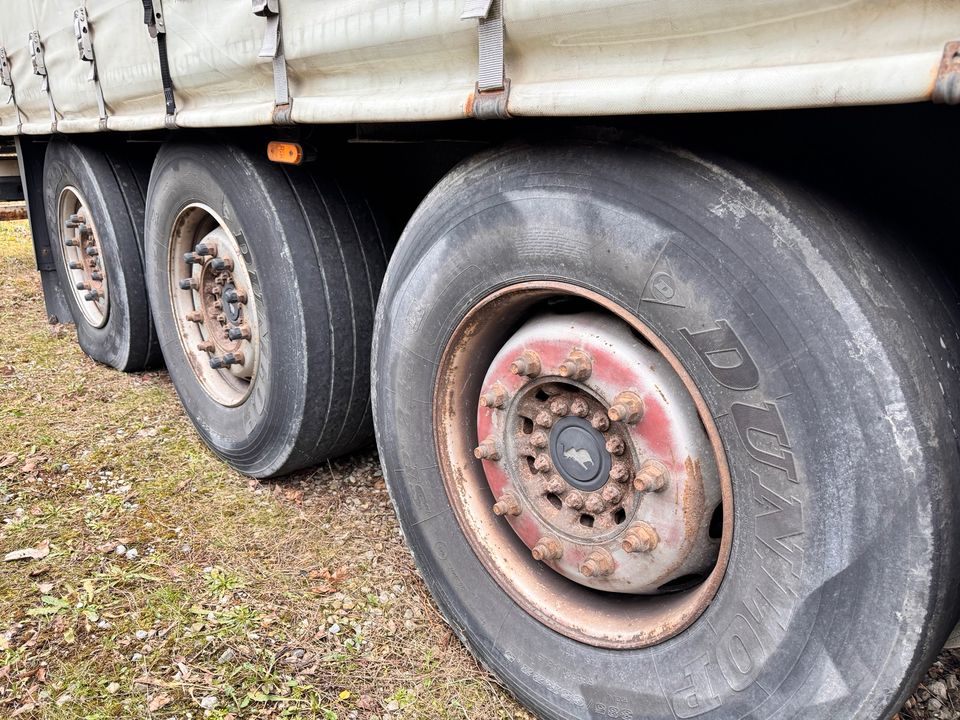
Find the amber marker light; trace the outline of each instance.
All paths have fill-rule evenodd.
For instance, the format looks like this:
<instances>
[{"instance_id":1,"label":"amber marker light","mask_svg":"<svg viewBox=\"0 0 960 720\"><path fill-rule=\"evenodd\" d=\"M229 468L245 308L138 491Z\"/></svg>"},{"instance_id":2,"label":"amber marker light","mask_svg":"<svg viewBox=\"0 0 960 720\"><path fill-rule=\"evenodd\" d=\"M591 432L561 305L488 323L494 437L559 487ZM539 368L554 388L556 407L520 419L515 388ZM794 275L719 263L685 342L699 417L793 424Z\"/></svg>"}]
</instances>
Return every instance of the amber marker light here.
<instances>
[{"instance_id":1,"label":"amber marker light","mask_svg":"<svg viewBox=\"0 0 960 720\"><path fill-rule=\"evenodd\" d=\"M268 145L267 151L268 159L273 162L285 164L298 165L302 163L304 159L304 150L300 144L291 142L271 141Z\"/></svg>"}]
</instances>

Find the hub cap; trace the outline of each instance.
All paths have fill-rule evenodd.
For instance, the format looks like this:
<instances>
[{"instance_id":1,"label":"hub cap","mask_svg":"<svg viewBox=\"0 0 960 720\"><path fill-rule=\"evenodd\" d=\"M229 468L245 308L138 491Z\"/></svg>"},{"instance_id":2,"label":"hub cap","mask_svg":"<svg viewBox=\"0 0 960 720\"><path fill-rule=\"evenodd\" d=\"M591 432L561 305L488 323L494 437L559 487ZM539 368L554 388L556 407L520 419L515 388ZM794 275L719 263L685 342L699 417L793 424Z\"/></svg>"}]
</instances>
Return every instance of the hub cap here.
<instances>
[{"instance_id":1,"label":"hub cap","mask_svg":"<svg viewBox=\"0 0 960 720\"><path fill-rule=\"evenodd\" d=\"M109 314L109 297L106 265L93 216L78 189L68 185L60 194L58 211L61 246L69 288L86 322L97 329L106 325Z\"/></svg>"}]
</instances>

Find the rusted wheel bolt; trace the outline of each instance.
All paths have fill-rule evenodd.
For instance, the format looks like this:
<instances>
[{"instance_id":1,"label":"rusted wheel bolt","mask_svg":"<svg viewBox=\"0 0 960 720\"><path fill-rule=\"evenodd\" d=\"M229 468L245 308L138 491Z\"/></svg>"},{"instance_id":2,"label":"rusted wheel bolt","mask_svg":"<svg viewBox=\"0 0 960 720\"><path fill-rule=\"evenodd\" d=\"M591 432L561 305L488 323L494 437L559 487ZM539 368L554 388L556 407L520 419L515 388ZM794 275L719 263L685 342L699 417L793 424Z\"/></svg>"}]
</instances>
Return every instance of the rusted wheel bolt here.
<instances>
[{"instance_id":1,"label":"rusted wheel bolt","mask_svg":"<svg viewBox=\"0 0 960 720\"><path fill-rule=\"evenodd\" d=\"M203 256L216 257L218 250L216 243L208 242L200 242L195 249L196 254Z\"/></svg>"},{"instance_id":2,"label":"rusted wheel bolt","mask_svg":"<svg viewBox=\"0 0 960 720\"><path fill-rule=\"evenodd\" d=\"M64 245L68 247L73 247L78 245L79 243L73 238L65 238L64 241Z\"/></svg>"},{"instance_id":3,"label":"rusted wheel bolt","mask_svg":"<svg viewBox=\"0 0 960 720\"><path fill-rule=\"evenodd\" d=\"M567 483L558 477L554 476L549 478L548 478L544 484L544 490L548 493L556 495L560 495L564 493L568 486Z\"/></svg>"},{"instance_id":4,"label":"rusted wheel bolt","mask_svg":"<svg viewBox=\"0 0 960 720\"><path fill-rule=\"evenodd\" d=\"M589 412L589 407L585 400L578 398L571 403L570 410L576 417L586 417Z\"/></svg>"},{"instance_id":5,"label":"rusted wheel bolt","mask_svg":"<svg viewBox=\"0 0 960 720\"><path fill-rule=\"evenodd\" d=\"M629 478L629 472L626 466L622 462L614 464L609 473L609 478L618 483L625 483Z\"/></svg>"},{"instance_id":6,"label":"rusted wheel bolt","mask_svg":"<svg viewBox=\"0 0 960 720\"><path fill-rule=\"evenodd\" d=\"M541 449L546 448L548 444L548 437L546 433L541 430L538 430L531 435L530 442L533 447Z\"/></svg>"},{"instance_id":7,"label":"rusted wheel bolt","mask_svg":"<svg viewBox=\"0 0 960 720\"><path fill-rule=\"evenodd\" d=\"M79 270L83 268L83 266L81 262L77 261L70 261L68 265L68 267L72 270Z\"/></svg>"},{"instance_id":8,"label":"rusted wheel bolt","mask_svg":"<svg viewBox=\"0 0 960 720\"><path fill-rule=\"evenodd\" d=\"M183 259L186 264L203 264L205 260L204 257L194 252L189 252L184 254Z\"/></svg>"},{"instance_id":9,"label":"rusted wheel bolt","mask_svg":"<svg viewBox=\"0 0 960 720\"><path fill-rule=\"evenodd\" d=\"M214 342L210 341L203 341L197 344L197 349L202 352L210 353L214 352L216 347Z\"/></svg>"},{"instance_id":10,"label":"rusted wheel bolt","mask_svg":"<svg viewBox=\"0 0 960 720\"><path fill-rule=\"evenodd\" d=\"M185 318L188 322L199 323L203 322L203 317L201 311L190 311L185 314Z\"/></svg>"},{"instance_id":11,"label":"rusted wheel bolt","mask_svg":"<svg viewBox=\"0 0 960 720\"><path fill-rule=\"evenodd\" d=\"M621 543L622 549L628 553L639 552L649 552L656 548L659 542L659 535L653 527L645 522L638 522L630 527L626 532Z\"/></svg>"},{"instance_id":12,"label":"rusted wheel bolt","mask_svg":"<svg viewBox=\"0 0 960 720\"><path fill-rule=\"evenodd\" d=\"M648 461L641 469L634 479L634 487L637 491L644 492L657 492L661 490L666 486L668 478L666 470L659 465Z\"/></svg>"},{"instance_id":13,"label":"rusted wheel bolt","mask_svg":"<svg viewBox=\"0 0 960 720\"><path fill-rule=\"evenodd\" d=\"M498 516L516 516L520 514L522 509L518 501L513 495L506 493L493 505L493 512Z\"/></svg>"},{"instance_id":14,"label":"rusted wheel bolt","mask_svg":"<svg viewBox=\"0 0 960 720\"><path fill-rule=\"evenodd\" d=\"M495 439L491 436L485 439L474 451L474 456L478 459L482 459L496 461L500 459L501 455Z\"/></svg>"},{"instance_id":15,"label":"rusted wheel bolt","mask_svg":"<svg viewBox=\"0 0 960 720\"><path fill-rule=\"evenodd\" d=\"M249 326L245 324L243 324L237 327L232 327L228 329L227 334L229 339L234 341L241 340L249 340L251 337L251 332Z\"/></svg>"},{"instance_id":16,"label":"rusted wheel bolt","mask_svg":"<svg viewBox=\"0 0 960 720\"><path fill-rule=\"evenodd\" d=\"M575 380L584 380L588 378L592 372L592 362L589 356L584 352L580 350L573 350L566 359L561 364L559 368L559 373L562 377Z\"/></svg>"},{"instance_id":17,"label":"rusted wheel bolt","mask_svg":"<svg viewBox=\"0 0 960 720\"><path fill-rule=\"evenodd\" d=\"M499 408L503 406L507 397L507 390L501 383L495 383L489 390L480 397L479 403L481 407Z\"/></svg>"},{"instance_id":18,"label":"rusted wheel bolt","mask_svg":"<svg viewBox=\"0 0 960 720\"><path fill-rule=\"evenodd\" d=\"M89 239L92 235L92 230L86 224L81 224L76 227L81 239Z\"/></svg>"},{"instance_id":19,"label":"rusted wheel bolt","mask_svg":"<svg viewBox=\"0 0 960 720\"><path fill-rule=\"evenodd\" d=\"M611 421L620 421L630 424L636 423L642 418L644 411L644 407L642 399L635 393L631 391L620 392L614 399L614 402L608 410L608 416Z\"/></svg>"},{"instance_id":20,"label":"rusted wheel bolt","mask_svg":"<svg viewBox=\"0 0 960 720\"><path fill-rule=\"evenodd\" d=\"M550 410L553 414L561 417L567 415L569 411L569 404L564 399L557 398L550 403Z\"/></svg>"},{"instance_id":21,"label":"rusted wheel bolt","mask_svg":"<svg viewBox=\"0 0 960 720\"><path fill-rule=\"evenodd\" d=\"M549 560L557 560L561 558L563 553L563 547L559 540L553 537L542 537L530 552L536 561L541 562Z\"/></svg>"},{"instance_id":22,"label":"rusted wheel bolt","mask_svg":"<svg viewBox=\"0 0 960 720\"><path fill-rule=\"evenodd\" d=\"M620 502L622 498L622 491L619 486L607 484L600 493L605 502L612 505Z\"/></svg>"},{"instance_id":23,"label":"rusted wheel bolt","mask_svg":"<svg viewBox=\"0 0 960 720\"><path fill-rule=\"evenodd\" d=\"M244 291L236 289L228 289L223 294L223 300L230 304L238 304L236 303L245 304L247 301L247 296Z\"/></svg>"},{"instance_id":24,"label":"rusted wheel bolt","mask_svg":"<svg viewBox=\"0 0 960 720\"><path fill-rule=\"evenodd\" d=\"M622 455L625 449L623 440L617 436L608 438L605 444L607 451L613 455Z\"/></svg>"},{"instance_id":25,"label":"rusted wheel bolt","mask_svg":"<svg viewBox=\"0 0 960 720\"><path fill-rule=\"evenodd\" d=\"M231 258L216 258L211 261L211 266L213 270L217 272L232 271L235 266Z\"/></svg>"},{"instance_id":26,"label":"rusted wheel bolt","mask_svg":"<svg viewBox=\"0 0 960 720\"><path fill-rule=\"evenodd\" d=\"M71 214L65 223L65 227L69 229L73 229L77 227L82 221L81 217L77 214Z\"/></svg>"},{"instance_id":27,"label":"rusted wheel bolt","mask_svg":"<svg viewBox=\"0 0 960 720\"><path fill-rule=\"evenodd\" d=\"M242 364L244 360L242 353L239 352L235 353L227 353L220 357L212 357L209 361L210 367L214 369L224 369L236 364Z\"/></svg>"},{"instance_id":28,"label":"rusted wheel bolt","mask_svg":"<svg viewBox=\"0 0 960 720\"><path fill-rule=\"evenodd\" d=\"M103 276L101 273L97 272L92 272L91 274L91 278L93 281L100 282L103 280Z\"/></svg>"},{"instance_id":29,"label":"rusted wheel bolt","mask_svg":"<svg viewBox=\"0 0 960 720\"><path fill-rule=\"evenodd\" d=\"M84 294L84 299L88 301L95 301L99 300L101 296L100 293L95 290L90 290Z\"/></svg>"},{"instance_id":30,"label":"rusted wheel bolt","mask_svg":"<svg viewBox=\"0 0 960 720\"><path fill-rule=\"evenodd\" d=\"M584 507L584 500L582 494L576 490L572 492L568 493L564 499L565 504L576 511Z\"/></svg>"},{"instance_id":31,"label":"rusted wheel bolt","mask_svg":"<svg viewBox=\"0 0 960 720\"><path fill-rule=\"evenodd\" d=\"M604 432L609 429L609 420L607 416L600 413L595 413L591 419L591 426L602 432Z\"/></svg>"},{"instance_id":32,"label":"rusted wheel bolt","mask_svg":"<svg viewBox=\"0 0 960 720\"><path fill-rule=\"evenodd\" d=\"M516 360L512 362L509 369L512 374L534 378L540 374L541 370L541 363L539 355L535 351L529 350L524 350L520 356Z\"/></svg>"},{"instance_id":33,"label":"rusted wheel bolt","mask_svg":"<svg viewBox=\"0 0 960 720\"><path fill-rule=\"evenodd\" d=\"M90 284L86 282L80 281L75 284L75 288L78 290L90 290L91 288Z\"/></svg>"},{"instance_id":34,"label":"rusted wheel bolt","mask_svg":"<svg viewBox=\"0 0 960 720\"><path fill-rule=\"evenodd\" d=\"M544 428L548 428L552 427L554 421L552 415L546 411L539 411L534 419L535 424Z\"/></svg>"},{"instance_id":35,"label":"rusted wheel bolt","mask_svg":"<svg viewBox=\"0 0 960 720\"><path fill-rule=\"evenodd\" d=\"M552 467L549 457L545 454L538 454L534 461L534 468L537 472L544 473L550 471Z\"/></svg>"},{"instance_id":36,"label":"rusted wheel bolt","mask_svg":"<svg viewBox=\"0 0 960 720\"><path fill-rule=\"evenodd\" d=\"M611 575L614 569L614 562L612 557L608 551L601 549L591 553L587 559L580 567L580 572L587 577L601 577Z\"/></svg>"},{"instance_id":37,"label":"rusted wheel bolt","mask_svg":"<svg viewBox=\"0 0 960 720\"><path fill-rule=\"evenodd\" d=\"M601 497L592 494L587 497L585 504L585 508L589 513L599 514L605 509L605 505Z\"/></svg>"},{"instance_id":38,"label":"rusted wheel bolt","mask_svg":"<svg viewBox=\"0 0 960 720\"><path fill-rule=\"evenodd\" d=\"M85 253L90 257L95 257L99 256L99 252L96 247L89 247L85 249Z\"/></svg>"},{"instance_id":39,"label":"rusted wheel bolt","mask_svg":"<svg viewBox=\"0 0 960 720\"><path fill-rule=\"evenodd\" d=\"M185 278L180 280L178 284L181 290L195 290L199 289L199 283L197 279L191 278Z\"/></svg>"}]
</instances>

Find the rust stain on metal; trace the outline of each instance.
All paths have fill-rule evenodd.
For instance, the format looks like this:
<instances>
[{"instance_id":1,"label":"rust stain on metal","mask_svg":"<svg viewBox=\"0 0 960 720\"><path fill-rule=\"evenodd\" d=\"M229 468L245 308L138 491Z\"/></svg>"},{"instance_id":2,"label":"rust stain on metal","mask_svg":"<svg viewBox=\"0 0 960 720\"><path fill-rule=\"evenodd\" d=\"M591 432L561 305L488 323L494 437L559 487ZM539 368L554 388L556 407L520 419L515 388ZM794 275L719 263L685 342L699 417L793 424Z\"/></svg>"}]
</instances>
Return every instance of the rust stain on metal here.
<instances>
[{"instance_id":1,"label":"rust stain on metal","mask_svg":"<svg viewBox=\"0 0 960 720\"><path fill-rule=\"evenodd\" d=\"M954 105L960 103L960 41L951 41L945 45L938 72L934 84L932 96L933 102L943 104Z\"/></svg>"},{"instance_id":2,"label":"rust stain on metal","mask_svg":"<svg viewBox=\"0 0 960 720\"><path fill-rule=\"evenodd\" d=\"M4 207L0 207L0 221L20 220L27 219L27 210L25 205L20 206Z\"/></svg>"}]
</instances>

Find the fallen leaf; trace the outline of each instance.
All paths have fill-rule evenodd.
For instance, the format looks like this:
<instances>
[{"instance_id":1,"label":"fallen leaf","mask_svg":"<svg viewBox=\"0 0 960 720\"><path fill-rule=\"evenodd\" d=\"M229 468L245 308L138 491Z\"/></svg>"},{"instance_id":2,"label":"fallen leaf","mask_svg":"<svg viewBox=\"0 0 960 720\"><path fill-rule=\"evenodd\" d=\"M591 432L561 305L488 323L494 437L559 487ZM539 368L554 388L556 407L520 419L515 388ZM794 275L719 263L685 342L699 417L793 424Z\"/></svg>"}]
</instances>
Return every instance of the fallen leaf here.
<instances>
[{"instance_id":1,"label":"fallen leaf","mask_svg":"<svg viewBox=\"0 0 960 720\"><path fill-rule=\"evenodd\" d=\"M9 365L5 365L0 368L0 375L9 376L14 374L14 370L13 366Z\"/></svg>"},{"instance_id":2,"label":"fallen leaf","mask_svg":"<svg viewBox=\"0 0 960 720\"><path fill-rule=\"evenodd\" d=\"M17 454L12 452L6 454L0 458L0 468L4 468L12 465L17 462L18 458Z\"/></svg>"},{"instance_id":3,"label":"fallen leaf","mask_svg":"<svg viewBox=\"0 0 960 720\"><path fill-rule=\"evenodd\" d=\"M324 583L309 587L310 592L316 594L326 594L331 593L335 591L335 587L325 583Z\"/></svg>"},{"instance_id":4,"label":"fallen leaf","mask_svg":"<svg viewBox=\"0 0 960 720\"><path fill-rule=\"evenodd\" d=\"M46 582L48 583L42 583L38 585L38 589L40 593L45 595L50 594L54 587L54 583Z\"/></svg>"},{"instance_id":5,"label":"fallen leaf","mask_svg":"<svg viewBox=\"0 0 960 720\"><path fill-rule=\"evenodd\" d=\"M39 560L49 556L49 540L45 540L34 548L29 548L19 549L8 553L3 557L4 562L22 560Z\"/></svg>"},{"instance_id":6,"label":"fallen leaf","mask_svg":"<svg viewBox=\"0 0 960 720\"><path fill-rule=\"evenodd\" d=\"M150 702L148 706L149 711L154 712L161 709L172 702L173 698L168 694L162 693L155 696Z\"/></svg>"},{"instance_id":7,"label":"fallen leaf","mask_svg":"<svg viewBox=\"0 0 960 720\"><path fill-rule=\"evenodd\" d=\"M10 717L12 718L29 712L36 708L36 704L31 702L23 705L12 713Z\"/></svg>"}]
</instances>

